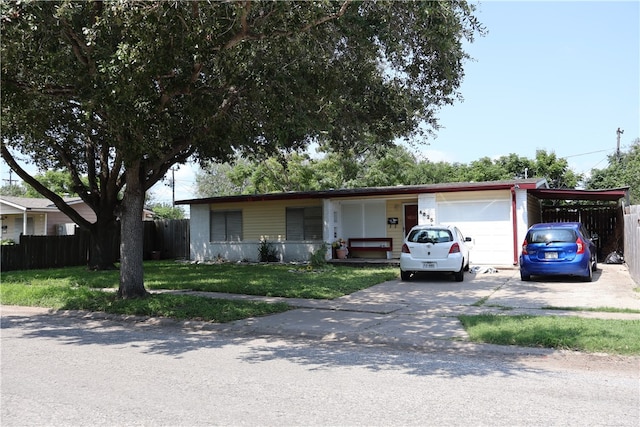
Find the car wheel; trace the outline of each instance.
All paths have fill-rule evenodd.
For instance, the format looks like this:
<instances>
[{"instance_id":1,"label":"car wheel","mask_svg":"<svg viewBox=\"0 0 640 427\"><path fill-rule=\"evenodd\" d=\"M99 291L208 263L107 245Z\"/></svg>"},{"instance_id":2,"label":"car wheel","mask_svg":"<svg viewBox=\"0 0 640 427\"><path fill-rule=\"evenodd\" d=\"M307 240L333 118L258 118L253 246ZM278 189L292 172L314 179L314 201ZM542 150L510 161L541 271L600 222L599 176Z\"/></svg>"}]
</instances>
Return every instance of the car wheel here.
<instances>
[{"instance_id":1,"label":"car wheel","mask_svg":"<svg viewBox=\"0 0 640 427\"><path fill-rule=\"evenodd\" d=\"M597 266L597 256L598 255L594 256L593 262L592 271L597 271L598 267Z\"/></svg>"},{"instance_id":2,"label":"car wheel","mask_svg":"<svg viewBox=\"0 0 640 427\"><path fill-rule=\"evenodd\" d=\"M460 270L454 273L454 280L458 282L462 282L464 279L464 260L463 263L461 265Z\"/></svg>"},{"instance_id":3,"label":"car wheel","mask_svg":"<svg viewBox=\"0 0 640 427\"><path fill-rule=\"evenodd\" d=\"M587 275L583 277L583 281L586 282L592 282L593 278L593 272L591 263L589 263L588 267L588 271Z\"/></svg>"},{"instance_id":4,"label":"car wheel","mask_svg":"<svg viewBox=\"0 0 640 427\"><path fill-rule=\"evenodd\" d=\"M470 265L469 261L467 261L464 268L464 271L469 271L470 267Z\"/></svg>"},{"instance_id":5,"label":"car wheel","mask_svg":"<svg viewBox=\"0 0 640 427\"><path fill-rule=\"evenodd\" d=\"M528 274L526 274L521 271L520 272L520 276L522 281L529 281L531 280L531 276Z\"/></svg>"},{"instance_id":6,"label":"car wheel","mask_svg":"<svg viewBox=\"0 0 640 427\"><path fill-rule=\"evenodd\" d=\"M410 281L411 279L411 272L407 271L405 271L401 270L400 272L401 280L404 281Z\"/></svg>"}]
</instances>

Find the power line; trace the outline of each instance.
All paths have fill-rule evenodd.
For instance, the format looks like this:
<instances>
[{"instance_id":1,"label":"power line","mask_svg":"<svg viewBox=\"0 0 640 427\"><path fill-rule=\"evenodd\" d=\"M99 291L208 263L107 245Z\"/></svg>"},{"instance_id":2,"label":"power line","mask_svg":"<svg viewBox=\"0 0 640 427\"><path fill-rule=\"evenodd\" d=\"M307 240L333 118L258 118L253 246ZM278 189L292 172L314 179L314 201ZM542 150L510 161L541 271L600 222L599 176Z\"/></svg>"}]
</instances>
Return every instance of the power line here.
<instances>
[{"instance_id":1,"label":"power line","mask_svg":"<svg viewBox=\"0 0 640 427\"><path fill-rule=\"evenodd\" d=\"M566 158L576 157L593 154L604 152L609 152L612 150L608 149L603 149L605 150L600 150L584 153L572 155L564 156L560 158L568 159Z\"/></svg>"},{"instance_id":2,"label":"power line","mask_svg":"<svg viewBox=\"0 0 640 427\"><path fill-rule=\"evenodd\" d=\"M8 182L8 185L11 186L12 186L15 181L16 183L18 182L17 178L16 180L12 179L13 170L11 169L9 169L9 179L3 179L3 181Z\"/></svg>"}]
</instances>

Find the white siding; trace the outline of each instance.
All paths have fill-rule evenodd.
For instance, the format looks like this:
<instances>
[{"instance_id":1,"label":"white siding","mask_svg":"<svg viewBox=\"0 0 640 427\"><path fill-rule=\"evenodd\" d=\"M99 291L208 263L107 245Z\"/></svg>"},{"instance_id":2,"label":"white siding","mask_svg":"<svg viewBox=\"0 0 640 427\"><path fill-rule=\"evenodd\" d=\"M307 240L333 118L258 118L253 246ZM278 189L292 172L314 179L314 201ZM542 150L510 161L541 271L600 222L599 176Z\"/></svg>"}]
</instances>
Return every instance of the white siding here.
<instances>
[{"instance_id":1,"label":"white siding","mask_svg":"<svg viewBox=\"0 0 640 427\"><path fill-rule=\"evenodd\" d=\"M281 261L307 261L311 253L320 248L323 243L321 240L313 241L286 241L286 203L282 201L245 203L238 202L212 205L191 205L190 226L190 235L191 241L190 254L191 260L202 261L214 260L219 257L229 261L257 261L259 257L258 249L260 244L260 239L265 239L274 246L278 253ZM210 242L210 213L212 209L221 210L241 210L243 219L243 240L232 242ZM294 207L320 206L322 201L314 200L296 200L289 202Z\"/></svg>"},{"instance_id":2,"label":"white siding","mask_svg":"<svg viewBox=\"0 0 640 427\"><path fill-rule=\"evenodd\" d=\"M211 259L214 257L210 254L209 247L209 224L210 212L209 205L191 205L190 214L190 256L192 260L200 260Z\"/></svg>"},{"instance_id":3,"label":"white siding","mask_svg":"<svg viewBox=\"0 0 640 427\"><path fill-rule=\"evenodd\" d=\"M420 194L418 198L418 224L421 225L437 224L439 220L436 215L436 194Z\"/></svg>"},{"instance_id":4,"label":"white siding","mask_svg":"<svg viewBox=\"0 0 640 427\"><path fill-rule=\"evenodd\" d=\"M438 195L437 210L436 215L440 223L457 226L465 236L473 239L470 255L470 262L474 264L513 265L513 226L511 214L510 191L491 191L493 192L442 193Z\"/></svg>"}]
</instances>

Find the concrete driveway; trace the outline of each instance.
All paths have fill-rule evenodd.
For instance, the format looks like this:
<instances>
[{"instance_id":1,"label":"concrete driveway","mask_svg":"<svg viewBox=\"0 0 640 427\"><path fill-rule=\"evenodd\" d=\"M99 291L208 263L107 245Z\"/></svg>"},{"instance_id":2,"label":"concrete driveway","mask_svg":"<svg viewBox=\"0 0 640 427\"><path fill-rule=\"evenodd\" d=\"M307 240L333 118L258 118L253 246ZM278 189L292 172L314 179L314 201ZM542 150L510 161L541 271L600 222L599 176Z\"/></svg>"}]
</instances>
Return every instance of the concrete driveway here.
<instances>
[{"instance_id":1,"label":"concrete driveway","mask_svg":"<svg viewBox=\"0 0 640 427\"><path fill-rule=\"evenodd\" d=\"M397 280L389 281L334 300L313 300L197 292L191 294L215 298L275 301L284 301L297 308L283 313L222 324L198 322L183 322L185 326L240 335L259 337L276 336L418 348L424 350L482 351L543 353L550 351L543 349L520 349L502 346L476 345L468 342L468 336L458 319L457 315L490 313L511 315L520 314L589 317L596 318L640 320L640 313L614 313L596 310L600 308L628 309L640 311L640 293L624 265L600 265L593 282L586 283L574 278L546 278L522 283L517 269L501 269L495 273L466 273L464 282L456 282L448 275L425 275L408 282ZM138 323L176 323L166 319L134 319ZM26 308L3 306L3 316ZM92 316L115 317L92 312ZM581 312L575 308L591 309Z\"/></svg>"},{"instance_id":2,"label":"concrete driveway","mask_svg":"<svg viewBox=\"0 0 640 427\"><path fill-rule=\"evenodd\" d=\"M601 265L592 282L588 283L569 277L534 280L530 282L521 282L518 269L500 270L496 273L473 274L466 273L464 282L454 282L448 275L424 275L409 282L397 280L386 282L331 301L286 300L298 308L281 314L239 321L222 327L227 330L258 335L274 335L302 337L325 340L429 348L444 346L463 347L468 336L456 316L463 314L493 313L596 317L614 319L640 319L640 314L574 310L578 308L596 309L605 308L640 310L640 293L624 265ZM558 310L569 307L573 310Z\"/></svg>"}]
</instances>

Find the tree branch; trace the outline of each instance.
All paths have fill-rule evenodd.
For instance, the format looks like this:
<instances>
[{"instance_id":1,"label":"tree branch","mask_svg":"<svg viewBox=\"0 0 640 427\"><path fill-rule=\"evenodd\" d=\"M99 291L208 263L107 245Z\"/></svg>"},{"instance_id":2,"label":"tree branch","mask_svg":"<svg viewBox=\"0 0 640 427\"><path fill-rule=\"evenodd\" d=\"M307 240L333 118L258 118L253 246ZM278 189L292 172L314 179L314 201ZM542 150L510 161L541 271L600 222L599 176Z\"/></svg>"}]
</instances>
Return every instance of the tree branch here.
<instances>
[{"instance_id":1,"label":"tree branch","mask_svg":"<svg viewBox=\"0 0 640 427\"><path fill-rule=\"evenodd\" d=\"M195 152L195 147L190 143L190 139L184 139L167 152L155 162L148 165L151 172L151 174L147 175L144 184L143 183L145 191L149 190L152 186L165 176L167 172L174 164L183 163Z\"/></svg>"},{"instance_id":2,"label":"tree branch","mask_svg":"<svg viewBox=\"0 0 640 427\"><path fill-rule=\"evenodd\" d=\"M241 24L241 30L224 45L223 49L229 49L234 47L243 41L248 40L259 40L271 37L287 37L309 31L313 28L317 27L329 21L338 19L343 16L352 0L345 0L338 11L336 13L322 17L296 30L288 31L276 31L269 35L256 35L250 33L251 26L247 19L247 17L250 11L250 6L251 0L243 1L243 10L240 18Z\"/></svg>"},{"instance_id":3,"label":"tree branch","mask_svg":"<svg viewBox=\"0 0 640 427\"><path fill-rule=\"evenodd\" d=\"M44 186L21 167L10 152L4 142L0 142L0 151L3 158L13 171L28 184L32 186L37 191L55 204L61 212L68 216L72 220L81 227L87 229L91 228L92 224L66 203L61 197Z\"/></svg>"},{"instance_id":4,"label":"tree branch","mask_svg":"<svg viewBox=\"0 0 640 427\"><path fill-rule=\"evenodd\" d=\"M96 67L94 62L91 57L91 49L76 33L71 27L66 20L62 19L63 28L63 33L70 43L75 56L82 64L88 67L90 75L95 76L96 74Z\"/></svg>"}]
</instances>

